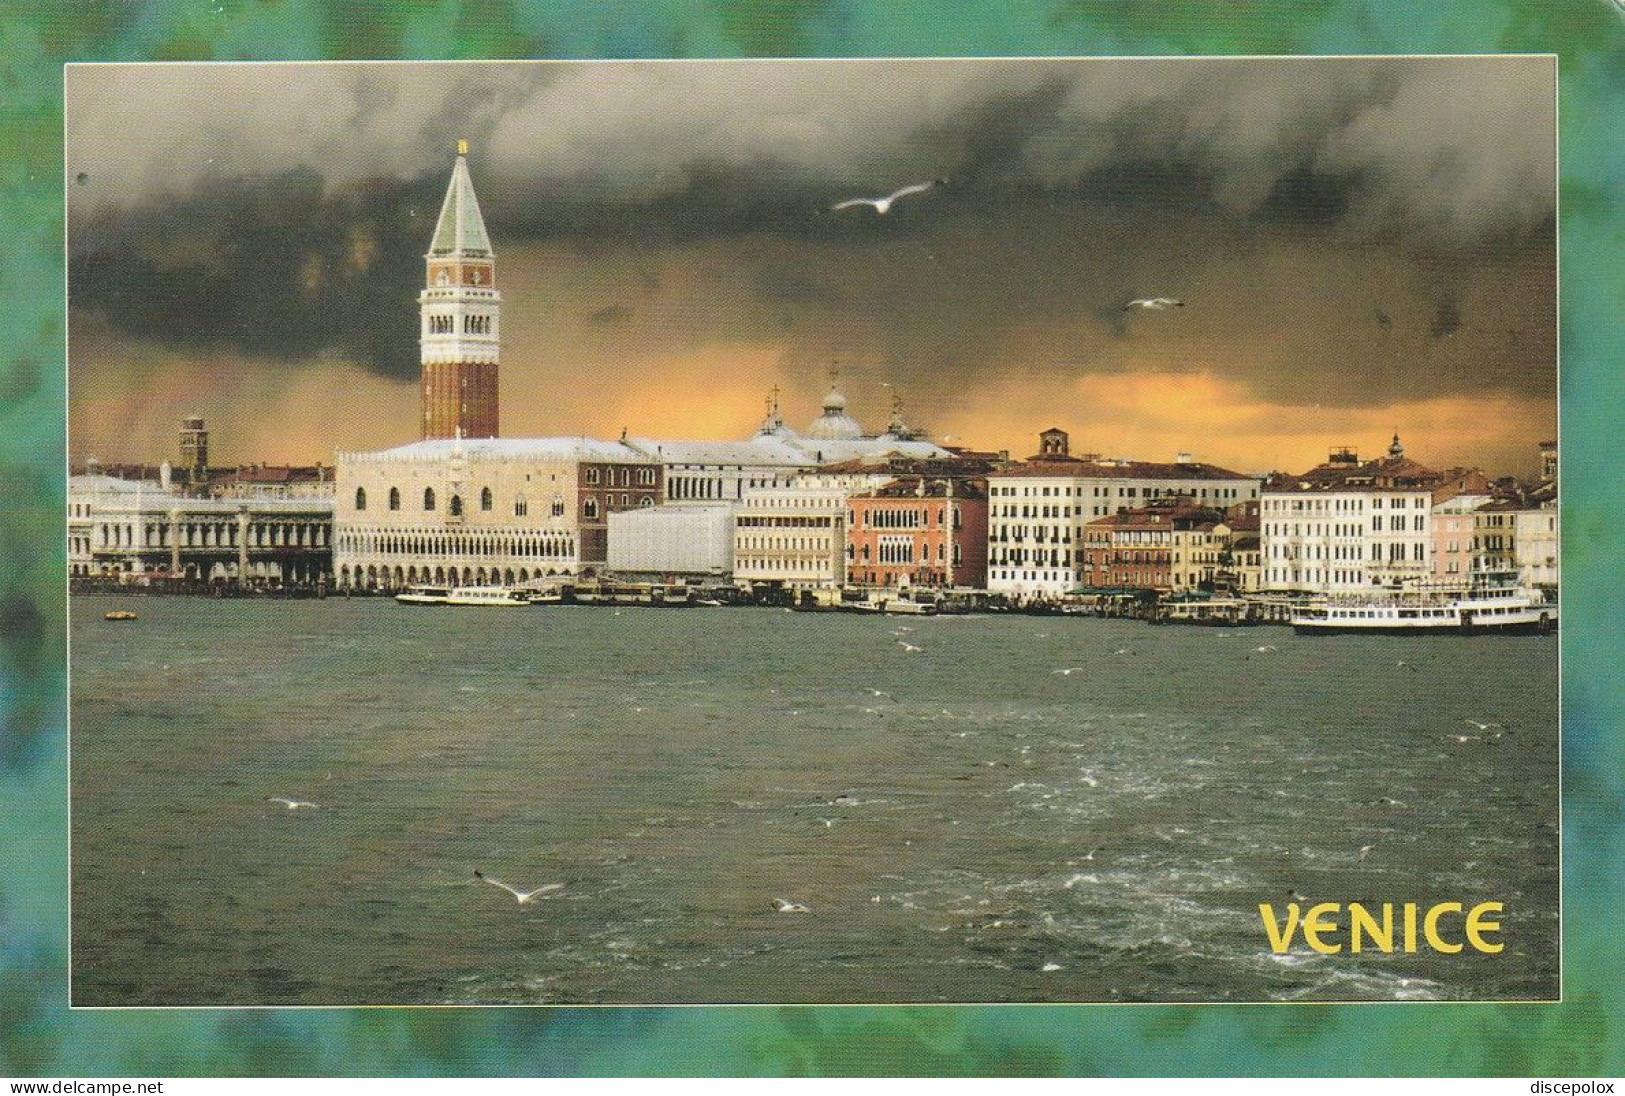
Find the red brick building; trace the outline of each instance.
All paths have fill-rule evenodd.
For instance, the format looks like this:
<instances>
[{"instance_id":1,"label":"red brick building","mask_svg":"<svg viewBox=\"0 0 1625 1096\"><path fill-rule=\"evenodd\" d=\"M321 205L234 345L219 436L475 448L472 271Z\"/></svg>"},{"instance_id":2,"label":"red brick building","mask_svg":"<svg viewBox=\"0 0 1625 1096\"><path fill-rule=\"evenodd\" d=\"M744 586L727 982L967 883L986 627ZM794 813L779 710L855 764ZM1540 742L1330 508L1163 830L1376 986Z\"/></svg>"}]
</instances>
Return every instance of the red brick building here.
<instances>
[{"instance_id":1,"label":"red brick building","mask_svg":"<svg viewBox=\"0 0 1625 1096\"><path fill-rule=\"evenodd\" d=\"M985 479L905 475L877 489L850 497L847 534L847 578L854 584L881 587L919 586L984 588L986 579L988 505Z\"/></svg>"},{"instance_id":2,"label":"red brick building","mask_svg":"<svg viewBox=\"0 0 1625 1096\"><path fill-rule=\"evenodd\" d=\"M1188 498L1176 497L1093 520L1084 525L1080 577L1082 587L1126 587L1163 590L1172 590L1177 534L1224 520L1224 511L1192 505Z\"/></svg>"},{"instance_id":3,"label":"red brick building","mask_svg":"<svg viewBox=\"0 0 1625 1096\"><path fill-rule=\"evenodd\" d=\"M583 562L599 566L607 561L609 516L611 512L651 507L661 502L664 485L664 470L662 465L650 461L645 463L584 461L580 467L577 493L580 557Z\"/></svg>"}]
</instances>

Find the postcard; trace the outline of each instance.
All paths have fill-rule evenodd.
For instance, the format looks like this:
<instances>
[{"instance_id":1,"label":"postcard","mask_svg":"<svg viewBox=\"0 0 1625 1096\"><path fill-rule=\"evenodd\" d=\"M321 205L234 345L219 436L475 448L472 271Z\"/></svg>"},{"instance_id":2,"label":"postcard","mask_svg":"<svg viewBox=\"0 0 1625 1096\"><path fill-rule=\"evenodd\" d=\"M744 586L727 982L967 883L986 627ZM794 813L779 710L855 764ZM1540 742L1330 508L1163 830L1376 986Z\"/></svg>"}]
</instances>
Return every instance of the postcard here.
<instances>
[{"instance_id":1,"label":"postcard","mask_svg":"<svg viewBox=\"0 0 1625 1096\"><path fill-rule=\"evenodd\" d=\"M66 76L71 818L71 1002L75 1007L1553 1001L1561 997L1555 59L1547 55L1203 58L69 65Z\"/></svg>"}]
</instances>

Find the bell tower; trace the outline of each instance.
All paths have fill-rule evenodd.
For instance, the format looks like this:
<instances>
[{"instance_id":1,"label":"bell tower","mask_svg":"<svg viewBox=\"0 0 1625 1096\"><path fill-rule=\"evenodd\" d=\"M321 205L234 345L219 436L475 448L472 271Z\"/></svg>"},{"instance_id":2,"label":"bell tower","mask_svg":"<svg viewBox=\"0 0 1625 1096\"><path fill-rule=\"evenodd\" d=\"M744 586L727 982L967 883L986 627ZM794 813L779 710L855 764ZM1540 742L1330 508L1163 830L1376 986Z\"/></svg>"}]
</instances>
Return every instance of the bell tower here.
<instances>
[{"instance_id":1,"label":"bell tower","mask_svg":"<svg viewBox=\"0 0 1625 1096\"><path fill-rule=\"evenodd\" d=\"M459 141L457 158L426 259L426 285L419 298L422 383L422 437L427 438L485 438L498 436L498 377L500 296L495 287L494 257L467 166L467 141Z\"/></svg>"}]
</instances>

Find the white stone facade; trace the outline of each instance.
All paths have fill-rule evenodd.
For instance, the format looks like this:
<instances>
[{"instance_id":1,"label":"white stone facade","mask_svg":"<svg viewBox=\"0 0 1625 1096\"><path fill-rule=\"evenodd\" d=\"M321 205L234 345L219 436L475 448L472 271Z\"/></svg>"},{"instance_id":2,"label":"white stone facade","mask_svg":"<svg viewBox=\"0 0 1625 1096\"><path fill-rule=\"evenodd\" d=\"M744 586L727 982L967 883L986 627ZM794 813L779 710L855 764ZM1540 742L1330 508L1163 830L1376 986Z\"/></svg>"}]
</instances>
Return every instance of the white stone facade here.
<instances>
[{"instance_id":1,"label":"white stone facade","mask_svg":"<svg viewBox=\"0 0 1625 1096\"><path fill-rule=\"evenodd\" d=\"M1556 587L1559 582L1559 551L1558 512L1555 504L1536 510L1517 511L1514 516L1514 556L1523 585Z\"/></svg>"},{"instance_id":2,"label":"white stone facade","mask_svg":"<svg viewBox=\"0 0 1625 1096\"><path fill-rule=\"evenodd\" d=\"M334 506L331 499L207 499L182 496L153 485L98 475L72 476L68 483L68 562L70 577L129 576L126 580L159 577L211 581L317 583L330 573Z\"/></svg>"},{"instance_id":3,"label":"white stone facade","mask_svg":"<svg viewBox=\"0 0 1625 1096\"><path fill-rule=\"evenodd\" d=\"M1433 537L1432 491L1427 488L1346 488L1338 490L1298 489L1263 492L1260 510L1264 589L1329 593L1370 591L1375 587L1414 583L1431 577Z\"/></svg>"},{"instance_id":4,"label":"white stone facade","mask_svg":"<svg viewBox=\"0 0 1625 1096\"><path fill-rule=\"evenodd\" d=\"M777 586L795 590L838 588L845 583L847 502L848 491L840 487L794 486L748 493L734 513L734 576L742 584Z\"/></svg>"},{"instance_id":5,"label":"white stone facade","mask_svg":"<svg viewBox=\"0 0 1625 1096\"><path fill-rule=\"evenodd\" d=\"M604 528L610 486L618 489L629 507L655 504L658 494L658 466L624 444L583 438L429 440L380 452L338 454L334 568L338 586L395 589L418 582L515 585L572 573L604 559L583 551L586 534Z\"/></svg>"}]
</instances>

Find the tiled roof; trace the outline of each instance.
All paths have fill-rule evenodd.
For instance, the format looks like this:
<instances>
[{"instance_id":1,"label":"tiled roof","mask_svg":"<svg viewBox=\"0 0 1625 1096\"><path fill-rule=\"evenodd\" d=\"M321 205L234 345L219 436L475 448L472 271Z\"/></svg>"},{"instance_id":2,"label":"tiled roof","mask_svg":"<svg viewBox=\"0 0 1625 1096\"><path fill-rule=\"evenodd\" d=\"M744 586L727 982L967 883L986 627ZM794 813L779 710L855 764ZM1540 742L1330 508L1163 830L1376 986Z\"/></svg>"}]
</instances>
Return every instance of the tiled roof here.
<instances>
[{"instance_id":1,"label":"tiled roof","mask_svg":"<svg viewBox=\"0 0 1625 1096\"><path fill-rule=\"evenodd\" d=\"M1015 465L992 473L991 478L1062 478L1087 479L1190 480L1235 480L1256 482L1258 478L1201 462L1162 463L1135 461L1088 461L1076 458L1047 458Z\"/></svg>"},{"instance_id":2,"label":"tiled roof","mask_svg":"<svg viewBox=\"0 0 1625 1096\"><path fill-rule=\"evenodd\" d=\"M348 459L364 461L417 460L429 461L448 460L459 454L469 460L546 459L626 463L654 463L655 459L623 442L608 442L586 437L547 437L533 438L428 439L374 452L344 454Z\"/></svg>"},{"instance_id":3,"label":"tiled roof","mask_svg":"<svg viewBox=\"0 0 1625 1096\"><path fill-rule=\"evenodd\" d=\"M1330 462L1319 465L1301 474L1274 473L1265 481L1264 490L1270 493L1294 493L1340 491L1380 491L1430 489L1443 478L1451 474L1437 471L1405 457L1389 457L1362 463Z\"/></svg>"},{"instance_id":4,"label":"tiled roof","mask_svg":"<svg viewBox=\"0 0 1625 1096\"><path fill-rule=\"evenodd\" d=\"M968 500L986 499L985 482L965 479L926 478L924 492L920 492L921 476L905 476L885 484L875 490L850 496L854 499L891 499L924 498L939 499L949 497Z\"/></svg>"}]
</instances>

